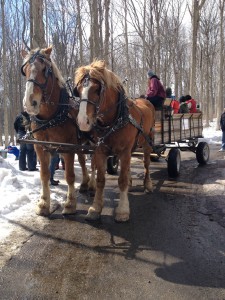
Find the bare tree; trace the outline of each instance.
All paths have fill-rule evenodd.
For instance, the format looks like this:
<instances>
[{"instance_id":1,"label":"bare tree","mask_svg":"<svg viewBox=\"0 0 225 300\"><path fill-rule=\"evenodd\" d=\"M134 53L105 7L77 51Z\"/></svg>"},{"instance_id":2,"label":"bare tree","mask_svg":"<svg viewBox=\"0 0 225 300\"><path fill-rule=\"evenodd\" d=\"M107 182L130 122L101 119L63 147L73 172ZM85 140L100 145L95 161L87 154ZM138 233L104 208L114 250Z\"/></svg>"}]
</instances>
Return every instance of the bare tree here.
<instances>
[{"instance_id":1,"label":"bare tree","mask_svg":"<svg viewBox=\"0 0 225 300\"><path fill-rule=\"evenodd\" d=\"M37 0L33 1L30 1L31 25L30 31L31 39L31 48L35 48L40 47L42 48L47 46L45 39L45 34L43 18L43 0Z\"/></svg>"},{"instance_id":2,"label":"bare tree","mask_svg":"<svg viewBox=\"0 0 225 300\"><path fill-rule=\"evenodd\" d=\"M109 21L110 13L109 15L110 7L110 0L106 0L104 1L105 7L105 30L104 47L104 59L107 65L109 64L109 47L110 31Z\"/></svg>"},{"instance_id":3,"label":"bare tree","mask_svg":"<svg viewBox=\"0 0 225 300\"><path fill-rule=\"evenodd\" d=\"M191 97L196 97L196 73L197 53L197 37L198 33L200 16L200 12L203 7L206 0L192 0L192 10L191 14L192 20L192 41L191 60L190 79L190 94L193 96Z\"/></svg>"},{"instance_id":4,"label":"bare tree","mask_svg":"<svg viewBox=\"0 0 225 300\"><path fill-rule=\"evenodd\" d=\"M221 128L220 127L220 122L219 124L221 113L222 113L225 102L224 92L223 88L224 78L224 18L225 4L225 0L219 0L220 23L220 41L219 60L219 81L217 99L217 109L216 113L217 117L217 129Z\"/></svg>"},{"instance_id":5,"label":"bare tree","mask_svg":"<svg viewBox=\"0 0 225 300\"><path fill-rule=\"evenodd\" d=\"M5 143L5 147L7 147L9 143L8 136L9 138L9 134L8 113L8 95L7 91L6 72L6 44L5 25L5 1L3 0L1 0L1 6L2 32L2 53L3 51L2 58L2 63L3 83L3 92L4 112L4 127ZM0 136L0 142L2 145L2 133Z\"/></svg>"},{"instance_id":6,"label":"bare tree","mask_svg":"<svg viewBox=\"0 0 225 300\"><path fill-rule=\"evenodd\" d=\"M81 66L84 62L83 55L83 39L82 30L81 15L80 4L80 0L76 0L77 12L77 18L78 28L79 44L79 59Z\"/></svg>"},{"instance_id":7,"label":"bare tree","mask_svg":"<svg viewBox=\"0 0 225 300\"><path fill-rule=\"evenodd\" d=\"M99 20L99 13L98 6L99 2L97 1L95 2L91 0L89 0L90 14L91 18L90 31L90 35L89 39L90 43L90 59L91 61L96 58L100 58L100 47L101 43L100 39Z\"/></svg>"}]
</instances>

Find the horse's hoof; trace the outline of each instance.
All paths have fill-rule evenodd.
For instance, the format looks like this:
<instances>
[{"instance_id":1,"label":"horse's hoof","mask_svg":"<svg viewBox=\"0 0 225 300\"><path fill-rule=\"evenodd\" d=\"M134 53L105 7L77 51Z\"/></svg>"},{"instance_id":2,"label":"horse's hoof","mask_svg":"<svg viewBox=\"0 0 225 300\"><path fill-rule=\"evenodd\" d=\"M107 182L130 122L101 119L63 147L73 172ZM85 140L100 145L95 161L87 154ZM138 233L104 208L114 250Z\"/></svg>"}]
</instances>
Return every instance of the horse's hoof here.
<instances>
[{"instance_id":1,"label":"horse's hoof","mask_svg":"<svg viewBox=\"0 0 225 300\"><path fill-rule=\"evenodd\" d=\"M76 207L64 207L64 208L62 212L63 215L71 215L76 213Z\"/></svg>"},{"instance_id":2,"label":"horse's hoof","mask_svg":"<svg viewBox=\"0 0 225 300\"><path fill-rule=\"evenodd\" d=\"M129 221L129 213L116 213L115 217L115 221L117 222L124 223Z\"/></svg>"},{"instance_id":3,"label":"horse's hoof","mask_svg":"<svg viewBox=\"0 0 225 300\"><path fill-rule=\"evenodd\" d=\"M149 193L153 192L153 188L152 183L149 182L149 183L144 184L144 189L145 193Z\"/></svg>"},{"instance_id":4,"label":"horse's hoof","mask_svg":"<svg viewBox=\"0 0 225 300\"><path fill-rule=\"evenodd\" d=\"M88 184L81 184L79 190L80 193L86 193L88 190Z\"/></svg>"},{"instance_id":5,"label":"horse's hoof","mask_svg":"<svg viewBox=\"0 0 225 300\"><path fill-rule=\"evenodd\" d=\"M148 194L148 193L152 193L153 191L152 187L151 189L145 187L144 192Z\"/></svg>"},{"instance_id":6,"label":"horse's hoof","mask_svg":"<svg viewBox=\"0 0 225 300\"><path fill-rule=\"evenodd\" d=\"M85 218L85 220L90 221L98 221L100 219L101 215L101 213L99 212L94 211L93 209L89 209L87 214Z\"/></svg>"},{"instance_id":7,"label":"horse's hoof","mask_svg":"<svg viewBox=\"0 0 225 300\"><path fill-rule=\"evenodd\" d=\"M41 207L37 206L36 209L36 211L35 211L37 215L46 217L50 215L50 209L46 207Z\"/></svg>"}]
</instances>

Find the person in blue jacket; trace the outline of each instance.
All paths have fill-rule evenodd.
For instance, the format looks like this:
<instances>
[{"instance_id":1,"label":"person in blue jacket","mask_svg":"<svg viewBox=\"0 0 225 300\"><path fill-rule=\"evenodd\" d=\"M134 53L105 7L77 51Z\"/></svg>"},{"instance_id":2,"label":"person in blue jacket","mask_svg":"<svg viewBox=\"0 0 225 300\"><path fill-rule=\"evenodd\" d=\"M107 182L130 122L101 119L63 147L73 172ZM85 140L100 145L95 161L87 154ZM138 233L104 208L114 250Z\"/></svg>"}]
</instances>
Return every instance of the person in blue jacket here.
<instances>
[{"instance_id":1,"label":"person in blue jacket","mask_svg":"<svg viewBox=\"0 0 225 300\"><path fill-rule=\"evenodd\" d=\"M32 144L21 143L20 145L19 156L19 170L22 171L28 170L29 171L34 171L38 170L36 167L37 161L36 154L34 149L34 145ZM30 120L29 115L27 112L21 112L16 118L14 122L14 128L17 134L17 139L20 139L25 135L28 128L30 124Z\"/></svg>"}]
</instances>

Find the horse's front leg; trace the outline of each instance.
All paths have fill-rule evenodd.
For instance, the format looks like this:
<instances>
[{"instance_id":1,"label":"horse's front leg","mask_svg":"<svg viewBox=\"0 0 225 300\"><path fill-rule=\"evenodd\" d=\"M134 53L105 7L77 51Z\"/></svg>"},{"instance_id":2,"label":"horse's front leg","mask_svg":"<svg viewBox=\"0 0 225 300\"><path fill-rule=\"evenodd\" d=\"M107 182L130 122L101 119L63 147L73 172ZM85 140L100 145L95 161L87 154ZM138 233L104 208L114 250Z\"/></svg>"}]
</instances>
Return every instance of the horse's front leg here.
<instances>
[{"instance_id":1,"label":"horse's front leg","mask_svg":"<svg viewBox=\"0 0 225 300\"><path fill-rule=\"evenodd\" d=\"M118 179L118 183L120 191L120 199L119 204L115 211L115 220L118 222L125 222L129 220L130 212L128 197L128 187L130 180L130 167L131 153L124 152L120 157L120 174Z\"/></svg>"},{"instance_id":2,"label":"horse's front leg","mask_svg":"<svg viewBox=\"0 0 225 300\"><path fill-rule=\"evenodd\" d=\"M88 190L89 185L88 184L90 179L88 173L86 165L86 158L84 154L78 154L78 160L80 164L82 172L82 180L79 191L81 193L87 192Z\"/></svg>"},{"instance_id":3,"label":"horse's front leg","mask_svg":"<svg viewBox=\"0 0 225 300\"><path fill-rule=\"evenodd\" d=\"M150 164L150 161L151 147L148 146L150 145L145 145L147 146L143 146L144 154L144 171L145 175L144 180L144 186L145 192L147 192L148 193L153 191L152 181L151 181L149 168Z\"/></svg>"},{"instance_id":4,"label":"horse's front leg","mask_svg":"<svg viewBox=\"0 0 225 300\"><path fill-rule=\"evenodd\" d=\"M88 213L86 217L87 220L98 220L100 217L104 203L104 195L103 195L105 184L105 180L106 164L107 156L104 154L100 154L96 152L94 156L94 161L91 162L96 166L97 171L96 190L94 200L92 206L89 208Z\"/></svg>"},{"instance_id":5,"label":"horse's front leg","mask_svg":"<svg viewBox=\"0 0 225 300\"><path fill-rule=\"evenodd\" d=\"M40 176L42 189L40 198L37 204L36 210L36 214L39 215L44 216L48 216L50 213L50 189L49 185L50 173L49 167L50 161L50 153L46 152L43 151L42 147L38 146L35 145L35 149L39 160L40 162Z\"/></svg>"},{"instance_id":6,"label":"horse's front leg","mask_svg":"<svg viewBox=\"0 0 225 300\"><path fill-rule=\"evenodd\" d=\"M65 201L63 212L62 210L62 214L74 214L76 211L76 200L75 181L74 162L74 154L72 153L67 153L63 155L65 163L65 178L68 185L67 196L66 203Z\"/></svg>"}]
</instances>

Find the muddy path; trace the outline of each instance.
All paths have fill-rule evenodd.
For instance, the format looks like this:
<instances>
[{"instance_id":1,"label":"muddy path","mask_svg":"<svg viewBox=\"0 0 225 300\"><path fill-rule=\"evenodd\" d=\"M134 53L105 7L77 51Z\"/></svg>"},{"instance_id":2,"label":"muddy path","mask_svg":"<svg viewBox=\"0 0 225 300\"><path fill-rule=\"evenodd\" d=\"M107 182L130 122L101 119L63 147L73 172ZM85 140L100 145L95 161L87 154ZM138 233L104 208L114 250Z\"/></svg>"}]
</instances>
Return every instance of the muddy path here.
<instances>
[{"instance_id":1,"label":"muddy path","mask_svg":"<svg viewBox=\"0 0 225 300\"><path fill-rule=\"evenodd\" d=\"M144 194L142 185L143 171L141 161L133 158L132 168L133 186L130 190L129 195L131 210L131 219L128 223L122 224L114 223L113 212L118 202L117 176L107 175L107 181L105 195L105 205L102 215L101 221L94 223L85 222L85 214L92 200L90 196L78 194L78 210L76 215L64 218L61 214L62 208L56 209L48 219L33 216L33 222L21 222L15 225L18 229L18 235L24 235L16 252L12 254L10 259L6 260L0 274L0 299L137 299L225 299L225 198L224 194L225 172L225 164L224 155L218 152L217 147L212 147L210 163L203 167L199 167L193 153L182 153L182 161L181 174L176 181L168 178L165 160L152 164L151 171L154 188L153 194ZM65 193L65 187L62 182L58 192ZM14 239L19 238L14 231Z\"/></svg>"}]
</instances>

